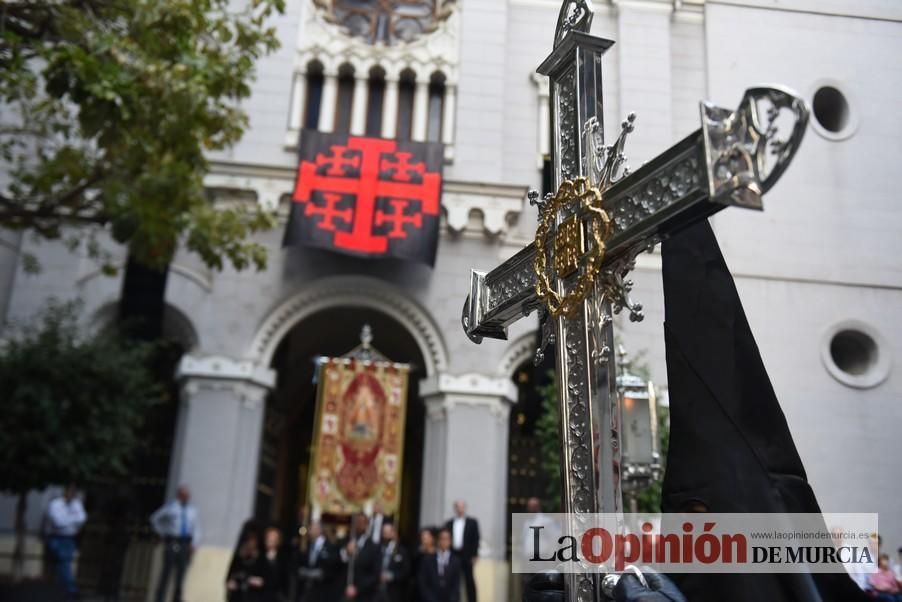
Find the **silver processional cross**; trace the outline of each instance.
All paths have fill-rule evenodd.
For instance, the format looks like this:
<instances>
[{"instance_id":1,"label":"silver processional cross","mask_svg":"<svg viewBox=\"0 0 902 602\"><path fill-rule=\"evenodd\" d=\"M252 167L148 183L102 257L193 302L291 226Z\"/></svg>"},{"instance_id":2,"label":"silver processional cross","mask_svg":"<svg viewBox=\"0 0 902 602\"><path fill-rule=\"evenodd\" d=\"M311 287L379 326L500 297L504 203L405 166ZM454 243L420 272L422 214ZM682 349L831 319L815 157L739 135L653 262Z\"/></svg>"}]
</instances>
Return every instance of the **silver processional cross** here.
<instances>
[{"instance_id":1,"label":"silver processional cross","mask_svg":"<svg viewBox=\"0 0 902 602\"><path fill-rule=\"evenodd\" d=\"M703 102L700 106L701 128L630 174L623 166L625 137L633 128L634 114L626 119L614 144L606 146L603 139L601 58L613 41L589 35L593 12L589 0L564 0L556 27L553 51L537 70L551 79L552 163L556 193L541 200L531 191L530 200L540 207L536 241L488 273L472 270L470 293L463 308L462 325L469 338L478 344L484 337L506 339L508 325L538 309L544 317L537 361L549 343L555 347L562 440L562 511L573 515L623 512L620 485L620 409L616 385L612 315L626 309L634 322L642 319L641 306L629 299L630 282L625 279L639 253L648 250L670 234L731 205L762 209L761 196L773 185L791 161L806 128L809 113L803 100L784 88L760 87L747 90L737 110L728 110ZM567 600L588 602L602 599L601 581L596 574L567 574Z\"/></svg>"}]
</instances>

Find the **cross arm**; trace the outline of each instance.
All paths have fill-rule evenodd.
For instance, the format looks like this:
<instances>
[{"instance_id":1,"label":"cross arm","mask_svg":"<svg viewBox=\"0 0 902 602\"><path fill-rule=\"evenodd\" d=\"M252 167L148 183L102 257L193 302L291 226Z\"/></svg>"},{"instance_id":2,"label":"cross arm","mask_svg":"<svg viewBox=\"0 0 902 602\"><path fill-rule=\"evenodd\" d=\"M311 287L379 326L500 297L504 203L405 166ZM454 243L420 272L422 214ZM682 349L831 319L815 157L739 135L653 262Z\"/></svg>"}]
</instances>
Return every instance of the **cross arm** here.
<instances>
[{"instance_id":1,"label":"cross arm","mask_svg":"<svg viewBox=\"0 0 902 602\"><path fill-rule=\"evenodd\" d=\"M761 196L770 189L789 164L803 136L808 118L808 110L803 100L790 91L779 87L759 87L747 90L737 110L732 111L703 102L700 108L702 127L632 173L620 179L603 192L603 205L613 222L612 234L606 245L606 253L602 269L627 271L631 259L663 238L728 206L762 209ZM478 344L483 337L506 339L508 326L540 306L535 290L536 276L534 271L535 245L530 244L504 263L489 272L472 271L470 293L463 307L462 325L468 337Z\"/></svg>"}]
</instances>

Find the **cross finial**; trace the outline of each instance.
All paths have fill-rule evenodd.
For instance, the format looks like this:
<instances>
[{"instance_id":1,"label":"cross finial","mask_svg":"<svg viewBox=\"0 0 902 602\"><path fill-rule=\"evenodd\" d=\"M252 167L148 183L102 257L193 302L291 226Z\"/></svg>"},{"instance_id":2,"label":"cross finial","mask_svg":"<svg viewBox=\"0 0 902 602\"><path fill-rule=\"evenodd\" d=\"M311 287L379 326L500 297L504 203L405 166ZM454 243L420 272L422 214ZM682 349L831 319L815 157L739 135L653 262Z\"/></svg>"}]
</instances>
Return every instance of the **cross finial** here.
<instances>
[{"instance_id":1,"label":"cross finial","mask_svg":"<svg viewBox=\"0 0 902 602\"><path fill-rule=\"evenodd\" d=\"M618 362L621 372L625 372L630 368L630 363L627 358L628 358L629 354L625 348L622 343L618 343L617 352Z\"/></svg>"},{"instance_id":2,"label":"cross finial","mask_svg":"<svg viewBox=\"0 0 902 602\"><path fill-rule=\"evenodd\" d=\"M564 38L569 31L577 31L588 33L590 29L593 16L593 11L591 0L564 0L559 15L556 28L554 46L556 48Z\"/></svg>"},{"instance_id":3,"label":"cross finial","mask_svg":"<svg viewBox=\"0 0 902 602\"><path fill-rule=\"evenodd\" d=\"M364 350L369 350L373 339L372 330L369 324L364 324L361 331L360 337L361 345Z\"/></svg>"}]
</instances>

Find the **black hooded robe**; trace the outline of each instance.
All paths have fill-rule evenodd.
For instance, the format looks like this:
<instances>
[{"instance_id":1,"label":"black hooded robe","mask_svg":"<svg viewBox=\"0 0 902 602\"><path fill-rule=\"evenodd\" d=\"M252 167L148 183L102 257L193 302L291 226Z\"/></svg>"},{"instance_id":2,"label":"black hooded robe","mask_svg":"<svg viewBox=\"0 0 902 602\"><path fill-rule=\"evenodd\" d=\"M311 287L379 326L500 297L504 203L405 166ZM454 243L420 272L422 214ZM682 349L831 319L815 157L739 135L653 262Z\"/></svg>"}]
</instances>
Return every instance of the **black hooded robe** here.
<instances>
[{"instance_id":1,"label":"black hooded robe","mask_svg":"<svg viewBox=\"0 0 902 602\"><path fill-rule=\"evenodd\" d=\"M821 513L747 321L737 290L709 224L705 221L689 227L662 243L665 308L665 339L670 407L671 435L663 487L662 510L669 513L702 508L719 513ZM846 574L675 574L671 576L690 602L856 601L869 599Z\"/></svg>"}]
</instances>

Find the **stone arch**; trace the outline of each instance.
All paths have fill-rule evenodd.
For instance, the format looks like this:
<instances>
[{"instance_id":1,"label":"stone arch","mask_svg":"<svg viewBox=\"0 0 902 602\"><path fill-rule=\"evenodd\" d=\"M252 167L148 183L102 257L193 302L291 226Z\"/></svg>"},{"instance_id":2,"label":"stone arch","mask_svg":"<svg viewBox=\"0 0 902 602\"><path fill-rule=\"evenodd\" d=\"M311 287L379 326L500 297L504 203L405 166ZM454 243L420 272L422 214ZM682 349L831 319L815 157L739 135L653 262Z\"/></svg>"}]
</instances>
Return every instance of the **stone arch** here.
<instances>
[{"instance_id":1,"label":"stone arch","mask_svg":"<svg viewBox=\"0 0 902 602\"><path fill-rule=\"evenodd\" d=\"M163 324L163 337L179 342L187 354L199 347L199 334L192 321L186 314L171 303L166 302L164 307ZM119 309L119 299L110 299L93 312L87 323L88 330L96 333L115 323Z\"/></svg>"},{"instance_id":2,"label":"stone arch","mask_svg":"<svg viewBox=\"0 0 902 602\"><path fill-rule=\"evenodd\" d=\"M497 376L502 377L509 378L518 367L524 362L534 358L538 342L538 333L534 331L522 335L510 343L506 349L497 367L495 372Z\"/></svg>"},{"instance_id":3,"label":"stone arch","mask_svg":"<svg viewBox=\"0 0 902 602\"><path fill-rule=\"evenodd\" d=\"M426 363L425 369L428 376L446 371L448 366L448 352L440 332L429 313L407 295L381 280L363 276L338 276L321 279L281 303L266 316L257 330L246 356L262 366L269 366L280 342L297 323L321 310L332 307L365 307L379 311L391 317L404 326L415 340Z\"/></svg>"}]
</instances>

